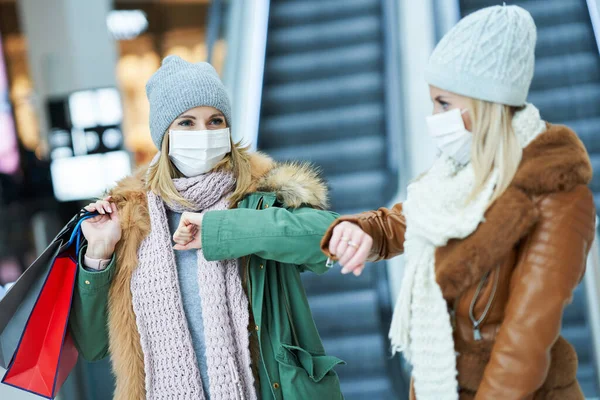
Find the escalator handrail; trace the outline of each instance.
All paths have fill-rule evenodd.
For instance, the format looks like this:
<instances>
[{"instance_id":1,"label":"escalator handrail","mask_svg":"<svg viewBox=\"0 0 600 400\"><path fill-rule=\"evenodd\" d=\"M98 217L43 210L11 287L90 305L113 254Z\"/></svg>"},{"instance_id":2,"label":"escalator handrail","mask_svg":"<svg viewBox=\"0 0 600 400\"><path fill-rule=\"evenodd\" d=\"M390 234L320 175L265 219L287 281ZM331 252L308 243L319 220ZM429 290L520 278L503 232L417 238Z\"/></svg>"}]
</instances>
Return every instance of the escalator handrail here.
<instances>
[{"instance_id":1,"label":"escalator handrail","mask_svg":"<svg viewBox=\"0 0 600 400\"><path fill-rule=\"evenodd\" d=\"M596 42L598 49L600 55L600 1L596 0L586 0L593 30Z\"/></svg>"}]
</instances>

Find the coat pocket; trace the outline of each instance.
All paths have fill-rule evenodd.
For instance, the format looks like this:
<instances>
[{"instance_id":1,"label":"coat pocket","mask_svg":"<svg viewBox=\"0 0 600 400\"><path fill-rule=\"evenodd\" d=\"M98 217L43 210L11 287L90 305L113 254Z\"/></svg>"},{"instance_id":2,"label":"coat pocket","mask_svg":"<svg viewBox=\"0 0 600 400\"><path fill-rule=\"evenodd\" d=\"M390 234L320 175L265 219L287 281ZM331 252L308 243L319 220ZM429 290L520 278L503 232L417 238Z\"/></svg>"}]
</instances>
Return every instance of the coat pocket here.
<instances>
[{"instance_id":1,"label":"coat pocket","mask_svg":"<svg viewBox=\"0 0 600 400\"><path fill-rule=\"evenodd\" d=\"M285 344L281 344L281 348L277 354L276 359L279 365L280 377L280 385L284 399L342 399L339 379L333 367L345 363L342 359L332 356L313 354L299 347Z\"/></svg>"}]
</instances>

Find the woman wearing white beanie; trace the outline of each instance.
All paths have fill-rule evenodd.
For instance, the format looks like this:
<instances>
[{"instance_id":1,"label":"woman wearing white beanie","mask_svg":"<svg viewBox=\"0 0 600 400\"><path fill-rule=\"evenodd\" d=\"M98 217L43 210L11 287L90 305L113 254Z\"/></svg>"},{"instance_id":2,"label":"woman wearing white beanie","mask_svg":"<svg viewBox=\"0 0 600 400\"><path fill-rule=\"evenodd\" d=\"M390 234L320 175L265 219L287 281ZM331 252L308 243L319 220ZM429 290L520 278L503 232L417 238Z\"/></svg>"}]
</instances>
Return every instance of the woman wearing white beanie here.
<instances>
[{"instance_id":1,"label":"woman wearing white beanie","mask_svg":"<svg viewBox=\"0 0 600 400\"><path fill-rule=\"evenodd\" d=\"M360 274L366 263L406 254L406 269L390 332L393 351L402 351L413 367L411 398L421 400L468 399L584 399L576 378L577 358L573 347L560 336L562 315L584 273L586 258L595 233L595 211L592 193L587 186L593 173L585 146L568 127L544 123L535 107L525 102L534 71L535 25L529 13L518 6L496 6L481 10L464 18L442 39L431 56L426 73L435 110L426 122L442 154L430 170L410 185L405 203L335 220L322 241L322 250L340 262L344 273Z\"/></svg>"}]
</instances>

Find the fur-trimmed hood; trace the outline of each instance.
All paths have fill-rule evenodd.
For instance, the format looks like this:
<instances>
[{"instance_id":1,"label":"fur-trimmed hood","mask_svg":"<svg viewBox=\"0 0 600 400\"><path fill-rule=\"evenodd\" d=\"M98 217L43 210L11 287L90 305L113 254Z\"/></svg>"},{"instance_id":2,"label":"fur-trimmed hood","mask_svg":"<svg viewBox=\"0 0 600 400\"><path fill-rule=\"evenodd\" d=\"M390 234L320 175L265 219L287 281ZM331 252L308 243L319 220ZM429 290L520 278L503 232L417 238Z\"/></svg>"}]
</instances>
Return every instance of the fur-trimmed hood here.
<instances>
[{"instance_id":1,"label":"fur-trimmed hood","mask_svg":"<svg viewBox=\"0 0 600 400\"><path fill-rule=\"evenodd\" d=\"M453 240L436 251L436 279L446 299L454 299L481 279L485 273L492 269L532 228L538 222L538 212L535 202L536 197L557 192L570 191L577 186L590 184L592 176L592 169L586 149L575 133L565 126L548 124L547 129L529 144L524 150L520 166L509 188L495 202L485 214L485 220L472 235L462 240Z\"/></svg>"}]
</instances>

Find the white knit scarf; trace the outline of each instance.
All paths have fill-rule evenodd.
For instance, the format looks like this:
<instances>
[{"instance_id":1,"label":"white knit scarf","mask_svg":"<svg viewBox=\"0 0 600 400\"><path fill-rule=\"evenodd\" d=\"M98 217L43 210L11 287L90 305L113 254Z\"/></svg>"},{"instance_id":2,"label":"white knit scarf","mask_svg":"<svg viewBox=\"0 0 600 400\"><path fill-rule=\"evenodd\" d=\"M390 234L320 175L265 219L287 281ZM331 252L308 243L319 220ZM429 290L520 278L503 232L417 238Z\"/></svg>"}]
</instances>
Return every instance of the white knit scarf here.
<instances>
[{"instance_id":1,"label":"white knit scarf","mask_svg":"<svg viewBox=\"0 0 600 400\"><path fill-rule=\"evenodd\" d=\"M195 400L205 398L191 336L184 312L165 206L178 213L186 211L202 212L227 209L229 203L224 199L234 186L234 178L229 174L215 172L191 178L175 179L174 184L180 194L192 204L191 208L175 205L167 205L154 193L148 192L148 203L151 225L151 231L138 250L139 264L132 277L131 286L133 305L144 357L146 398L166 400L176 399ZM247 298L243 290L236 260L210 262L205 259L201 249L197 252L199 295L201 299L209 381L210 399L215 400L256 400L254 381L250 366L248 327L249 315Z\"/></svg>"},{"instance_id":2,"label":"white knit scarf","mask_svg":"<svg viewBox=\"0 0 600 400\"><path fill-rule=\"evenodd\" d=\"M395 308L389 335L394 352L401 351L413 366L413 375L416 395L419 400L458 400L458 387L455 351L450 318L447 306L435 277L435 249L447 245L449 239L463 239L473 233L484 219L484 215L498 179L498 173L495 169L482 190L475 199L466 203L474 185L474 171L470 163L462 168L446 156L442 156L422 178L408 186L408 196L402 207L407 226L404 246L406 259L405 272L399 297ZM520 144L524 148L541 133L546 130L546 125L541 119L538 110L530 103L525 108L514 115L512 126Z\"/></svg>"}]
</instances>

